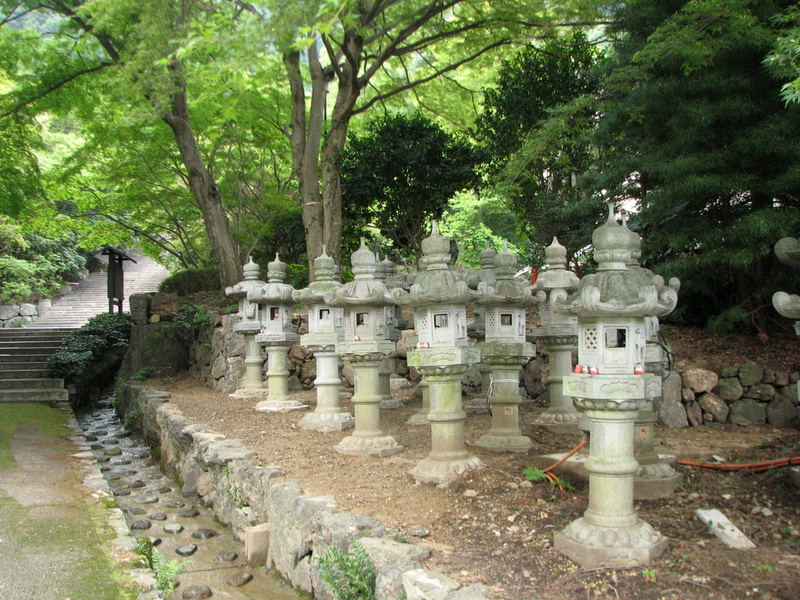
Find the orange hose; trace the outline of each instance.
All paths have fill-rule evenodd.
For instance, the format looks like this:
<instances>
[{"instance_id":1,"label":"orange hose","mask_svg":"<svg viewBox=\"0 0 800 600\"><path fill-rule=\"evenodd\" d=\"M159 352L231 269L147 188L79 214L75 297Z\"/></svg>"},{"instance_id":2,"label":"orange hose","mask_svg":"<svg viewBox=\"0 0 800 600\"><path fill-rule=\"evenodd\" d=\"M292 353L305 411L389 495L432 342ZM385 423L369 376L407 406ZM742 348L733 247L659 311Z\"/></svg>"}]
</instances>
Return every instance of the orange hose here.
<instances>
[{"instance_id":1,"label":"orange hose","mask_svg":"<svg viewBox=\"0 0 800 600\"><path fill-rule=\"evenodd\" d=\"M724 471L728 471L749 470L753 472L761 472L775 468L785 467L791 465L800 464L800 457L793 457L753 463L743 464L722 464L688 460L678 461L678 464Z\"/></svg>"},{"instance_id":2,"label":"orange hose","mask_svg":"<svg viewBox=\"0 0 800 600\"><path fill-rule=\"evenodd\" d=\"M548 473L559 466L567 460L585 446L586 446L589 440L583 440L582 442L567 454L558 461L549 467L543 470L546 473Z\"/></svg>"}]
</instances>

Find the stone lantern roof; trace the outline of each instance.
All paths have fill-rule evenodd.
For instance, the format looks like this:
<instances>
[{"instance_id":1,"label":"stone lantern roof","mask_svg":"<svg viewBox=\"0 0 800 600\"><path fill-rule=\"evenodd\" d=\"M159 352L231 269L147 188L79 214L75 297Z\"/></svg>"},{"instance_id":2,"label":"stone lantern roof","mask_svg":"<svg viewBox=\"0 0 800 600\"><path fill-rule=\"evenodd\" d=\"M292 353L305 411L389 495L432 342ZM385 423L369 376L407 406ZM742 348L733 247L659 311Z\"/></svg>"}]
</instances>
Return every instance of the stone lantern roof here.
<instances>
[{"instance_id":1,"label":"stone lantern roof","mask_svg":"<svg viewBox=\"0 0 800 600\"><path fill-rule=\"evenodd\" d=\"M360 247L351 256L351 266L354 276L354 280L345 284L341 287L330 292L325 295L325 303L331 306L386 306L395 304L384 282L375 278L378 263L376 255L366 247L364 238L362 236Z\"/></svg>"},{"instance_id":2,"label":"stone lantern roof","mask_svg":"<svg viewBox=\"0 0 800 600\"><path fill-rule=\"evenodd\" d=\"M333 291L342 287L342 284L336 280L336 267L334 259L327 255L326 248L323 244L322 254L314 260L314 271L316 279L305 288L293 292L292 297L295 302L307 304L323 304L325 295Z\"/></svg>"},{"instance_id":3,"label":"stone lantern roof","mask_svg":"<svg viewBox=\"0 0 800 600\"><path fill-rule=\"evenodd\" d=\"M613 210L613 203L609 203L609 216L607 222L596 229L592 237L598 268L598 272L583 277L576 292L568 296L567 290L554 290L552 299L558 312L579 317L641 317L662 316L671 312L676 307L679 282L675 277L666 285L663 278L641 269L630 269L627 265L632 260L633 248L631 231L617 222Z\"/></svg>"},{"instance_id":4,"label":"stone lantern roof","mask_svg":"<svg viewBox=\"0 0 800 600\"><path fill-rule=\"evenodd\" d=\"M248 297L248 293L259 288L266 283L259 279L260 271L259 265L253 262L252 257L250 257L247 263L243 266L244 276L244 280L232 286L225 288L225 294L230 297L239 298L239 316L241 320L233 326L235 331L258 331L260 328L260 322L257 307L249 302Z\"/></svg>"},{"instance_id":5,"label":"stone lantern roof","mask_svg":"<svg viewBox=\"0 0 800 600\"><path fill-rule=\"evenodd\" d=\"M485 283L491 285L495 283L496 277L494 266L494 260L497 253L490 245L489 239L486 242L486 248L479 253L480 267L468 275L467 281L470 288L477 289L480 283Z\"/></svg>"},{"instance_id":6,"label":"stone lantern roof","mask_svg":"<svg viewBox=\"0 0 800 600\"><path fill-rule=\"evenodd\" d=\"M495 279L494 286L483 281L478 287L479 297L474 301L478 304L489 305L511 305L523 307L541 303L546 296L540 292L536 295L532 295L530 287L524 282L513 276L519 270L516 256L508 250L507 241L501 253L495 253L493 260Z\"/></svg>"},{"instance_id":7,"label":"stone lantern roof","mask_svg":"<svg viewBox=\"0 0 800 600\"><path fill-rule=\"evenodd\" d=\"M554 237L552 243L545 250L546 263L547 268L539 273L538 277L535 283L532 287L534 291L541 291L548 293L555 289L565 289L571 292L576 290L580 284L580 280L574 272L567 270L566 266L567 262L566 259L567 251L565 247L559 243L558 239Z\"/></svg>"},{"instance_id":8,"label":"stone lantern roof","mask_svg":"<svg viewBox=\"0 0 800 600\"><path fill-rule=\"evenodd\" d=\"M436 221L433 221L431 235L423 240L421 244L423 255L419 262L424 268L417 275L408 292L397 289L392 291L393 298L398 304L415 307L436 304L466 304L480 295L476 292L470 289L462 276L449 268L450 254L450 241L439 234Z\"/></svg>"},{"instance_id":9,"label":"stone lantern roof","mask_svg":"<svg viewBox=\"0 0 800 600\"><path fill-rule=\"evenodd\" d=\"M293 300L292 295L295 289L290 285L285 283L286 275L286 264L281 261L277 252L275 260L268 263L268 281L248 294L248 298L252 301L257 301L263 303L292 304Z\"/></svg>"}]
</instances>

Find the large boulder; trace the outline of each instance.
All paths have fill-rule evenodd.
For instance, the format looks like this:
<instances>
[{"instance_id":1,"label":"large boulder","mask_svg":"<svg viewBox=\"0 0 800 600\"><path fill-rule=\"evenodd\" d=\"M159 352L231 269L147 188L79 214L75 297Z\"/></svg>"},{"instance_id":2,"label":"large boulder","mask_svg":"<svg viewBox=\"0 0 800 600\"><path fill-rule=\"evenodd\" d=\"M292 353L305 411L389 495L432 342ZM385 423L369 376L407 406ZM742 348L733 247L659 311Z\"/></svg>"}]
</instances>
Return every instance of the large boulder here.
<instances>
[{"instance_id":1,"label":"large boulder","mask_svg":"<svg viewBox=\"0 0 800 600\"><path fill-rule=\"evenodd\" d=\"M722 423L727 422L730 410L726 402L716 394L712 392L708 392L699 396L698 399L700 405L704 412L708 413L712 416L714 421Z\"/></svg>"},{"instance_id":2,"label":"large boulder","mask_svg":"<svg viewBox=\"0 0 800 600\"><path fill-rule=\"evenodd\" d=\"M716 387L713 391L720 398L728 402L733 402L742 398L744 394L744 390L738 378L736 377L726 377L720 379Z\"/></svg>"},{"instance_id":3,"label":"large boulder","mask_svg":"<svg viewBox=\"0 0 800 600\"><path fill-rule=\"evenodd\" d=\"M761 382L763 377L763 369L751 361L749 361L740 365L738 375L741 384L745 387L753 386Z\"/></svg>"},{"instance_id":4,"label":"large boulder","mask_svg":"<svg viewBox=\"0 0 800 600\"><path fill-rule=\"evenodd\" d=\"M775 389L772 385L765 383L759 383L748 388L744 395L747 398L764 401L771 401L775 396Z\"/></svg>"},{"instance_id":5,"label":"large boulder","mask_svg":"<svg viewBox=\"0 0 800 600\"><path fill-rule=\"evenodd\" d=\"M685 409L681 400L681 377L677 372L672 372L665 377L662 383L662 395L654 400L654 409L658 415L660 421L665 427L672 428L683 428L689 425Z\"/></svg>"},{"instance_id":6,"label":"large boulder","mask_svg":"<svg viewBox=\"0 0 800 600\"><path fill-rule=\"evenodd\" d=\"M145 369L158 373L167 375L187 371L190 365L189 350L190 345L188 341L179 329L158 324L132 325L130 345L125 355L118 375L119 381L125 381Z\"/></svg>"},{"instance_id":7,"label":"large boulder","mask_svg":"<svg viewBox=\"0 0 800 600\"><path fill-rule=\"evenodd\" d=\"M782 396L778 396L766 406L766 418L768 423L776 427L796 427L800 419L800 409L792 403L790 399Z\"/></svg>"},{"instance_id":8,"label":"large boulder","mask_svg":"<svg viewBox=\"0 0 800 600\"><path fill-rule=\"evenodd\" d=\"M683 386L692 390L697 393L711 392L717 385L719 377L715 372L706 369L698 368L694 368L686 371L682 374Z\"/></svg>"},{"instance_id":9,"label":"large boulder","mask_svg":"<svg viewBox=\"0 0 800 600\"><path fill-rule=\"evenodd\" d=\"M752 399L746 398L732 404L730 408L730 422L734 424L742 426L755 425L763 425L766 421L766 414L764 405Z\"/></svg>"}]
</instances>

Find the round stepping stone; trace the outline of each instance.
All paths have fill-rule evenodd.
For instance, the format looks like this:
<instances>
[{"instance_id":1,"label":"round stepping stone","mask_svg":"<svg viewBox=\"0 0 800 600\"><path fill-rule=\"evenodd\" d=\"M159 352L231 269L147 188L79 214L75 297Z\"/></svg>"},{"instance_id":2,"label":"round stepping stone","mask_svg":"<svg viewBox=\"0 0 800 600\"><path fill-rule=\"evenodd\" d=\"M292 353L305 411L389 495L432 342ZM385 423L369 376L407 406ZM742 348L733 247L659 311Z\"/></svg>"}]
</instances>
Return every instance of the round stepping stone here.
<instances>
[{"instance_id":1,"label":"round stepping stone","mask_svg":"<svg viewBox=\"0 0 800 600\"><path fill-rule=\"evenodd\" d=\"M94 443L90 445L90 449L93 450L102 450L104 449L104 445L99 443Z\"/></svg>"},{"instance_id":2,"label":"round stepping stone","mask_svg":"<svg viewBox=\"0 0 800 600\"><path fill-rule=\"evenodd\" d=\"M109 448L104 451L105 455L110 456L121 456L122 452L121 448L117 447L112 447L114 448Z\"/></svg>"},{"instance_id":3,"label":"round stepping stone","mask_svg":"<svg viewBox=\"0 0 800 600\"><path fill-rule=\"evenodd\" d=\"M119 496L127 496L131 495L131 491L130 490L122 489L117 489L119 490L114 490L114 495Z\"/></svg>"},{"instance_id":4,"label":"round stepping stone","mask_svg":"<svg viewBox=\"0 0 800 600\"><path fill-rule=\"evenodd\" d=\"M137 474L137 470L135 469L127 469L122 471L122 474L126 476L132 476Z\"/></svg>"},{"instance_id":5,"label":"round stepping stone","mask_svg":"<svg viewBox=\"0 0 800 600\"><path fill-rule=\"evenodd\" d=\"M95 459L97 463L107 463L110 461L109 457L105 456L97 456L96 459Z\"/></svg>"},{"instance_id":6,"label":"round stepping stone","mask_svg":"<svg viewBox=\"0 0 800 600\"><path fill-rule=\"evenodd\" d=\"M141 515L146 513L145 509L138 507L133 507L126 509L129 514L134 515Z\"/></svg>"},{"instance_id":7,"label":"round stepping stone","mask_svg":"<svg viewBox=\"0 0 800 600\"><path fill-rule=\"evenodd\" d=\"M160 521L164 521L167 519L167 515L165 513L157 512L159 513L154 513L149 516L150 520Z\"/></svg>"},{"instance_id":8,"label":"round stepping stone","mask_svg":"<svg viewBox=\"0 0 800 600\"><path fill-rule=\"evenodd\" d=\"M146 504L157 503L160 499L156 496L142 496L138 498L137 497L136 502L140 504Z\"/></svg>"},{"instance_id":9,"label":"round stepping stone","mask_svg":"<svg viewBox=\"0 0 800 600\"><path fill-rule=\"evenodd\" d=\"M253 579L253 575L248 572L241 572L229 580L226 581L226 584L235 587L240 587L248 583Z\"/></svg>"},{"instance_id":10,"label":"round stepping stone","mask_svg":"<svg viewBox=\"0 0 800 600\"><path fill-rule=\"evenodd\" d=\"M106 477L107 481L111 482L114 481L118 481L122 479L122 476L118 474L114 474Z\"/></svg>"},{"instance_id":11,"label":"round stepping stone","mask_svg":"<svg viewBox=\"0 0 800 600\"><path fill-rule=\"evenodd\" d=\"M129 488L133 489L137 489L145 487L146 484L142 481L140 480L136 480L128 485Z\"/></svg>"},{"instance_id":12,"label":"round stepping stone","mask_svg":"<svg viewBox=\"0 0 800 600\"><path fill-rule=\"evenodd\" d=\"M96 436L92 435L86 435L84 436L86 441L91 442L97 441L98 439Z\"/></svg>"},{"instance_id":13,"label":"round stepping stone","mask_svg":"<svg viewBox=\"0 0 800 600\"><path fill-rule=\"evenodd\" d=\"M106 430L101 430L95 430L93 431L94 435L99 436L104 436L108 435L108 431Z\"/></svg>"},{"instance_id":14,"label":"round stepping stone","mask_svg":"<svg viewBox=\"0 0 800 600\"><path fill-rule=\"evenodd\" d=\"M114 438L107 438L101 441L107 445L117 445L119 444L119 440Z\"/></svg>"},{"instance_id":15,"label":"round stepping stone","mask_svg":"<svg viewBox=\"0 0 800 600\"><path fill-rule=\"evenodd\" d=\"M170 493L172 490L172 488L168 486L161 486L163 487L156 488L154 491L155 493L164 494Z\"/></svg>"},{"instance_id":16,"label":"round stepping stone","mask_svg":"<svg viewBox=\"0 0 800 600\"><path fill-rule=\"evenodd\" d=\"M172 523L164 526L164 531L168 533L175 534L182 532L184 528L181 524L177 523Z\"/></svg>"},{"instance_id":17,"label":"round stepping stone","mask_svg":"<svg viewBox=\"0 0 800 600\"><path fill-rule=\"evenodd\" d=\"M133 522L130 526L131 530L145 530L151 528L152 524L149 520L144 519L142 520L138 520Z\"/></svg>"},{"instance_id":18,"label":"round stepping stone","mask_svg":"<svg viewBox=\"0 0 800 600\"><path fill-rule=\"evenodd\" d=\"M129 465L131 464L131 460L124 458L120 459L115 459L111 461L111 464L116 465ZM99 463L99 458L98 461Z\"/></svg>"},{"instance_id":19,"label":"round stepping stone","mask_svg":"<svg viewBox=\"0 0 800 600\"><path fill-rule=\"evenodd\" d=\"M182 591L182 598L185 600L203 600L212 597L213 593L212 589L207 586L191 586Z\"/></svg>"},{"instance_id":20,"label":"round stepping stone","mask_svg":"<svg viewBox=\"0 0 800 600\"><path fill-rule=\"evenodd\" d=\"M206 540L214 537L218 535L218 532L212 529L206 528L202 528L194 531L190 537L201 540Z\"/></svg>"},{"instance_id":21,"label":"round stepping stone","mask_svg":"<svg viewBox=\"0 0 800 600\"><path fill-rule=\"evenodd\" d=\"M170 508L181 508L185 506L185 503L184 503L180 501L175 501L168 503L166 506Z\"/></svg>"},{"instance_id":22,"label":"round stepping stone","mask_svg":"<svg viewBox=\"0 0 800 600\"><path fill-rule=\"evenodd\" d=\"M162 543L162 539L158 537L151 537L149 538L151 543L154 547L159 545Z\"/></svg>"},{"instance_id":23,"label":"round stepping stone","mask_svg":"<svg viewBox=\"0 0 800 600\"><path fill-rule=\"evenodd\" d=\"M224 550L219 552L216 557L217 561L224 562L234 562L238 557L237 552Z\"/></svg>"},{"instance_id":24,"label":"round stepping stone","mask_svg":"<svg viewBox=\"0 0 800 600\"><path fill-rule=\"evenodd\" d=\"M150 454L146 451L135 451L137 452L133 452L134 459L135 458L140 459L144 459L149 458Z\"/></svg>"},{"instance_id":25,"label":"round stepping stone","mask_svg":"<svg viewBox=\"0 0 800 600\"><path fill-rule=\"evenodd\" d=\"M176 548L175 552L181 556L190 556L194 554L198 549L197 545L193 544L187 544Z\"/></svg>"},{"instance_id":26,"label":"round stepping stone","mask_svg":"<svg viewBox=\"0 0 800 600\"><path fill-rule=\"evenodd\" d=\"M109 466L104 466L100 467L100 472L105 473L109 472L113 469Z\"/></svg>"},{"instance_id":27,"label":"round stepping stone","mask_svg":"<svg viewBox=\"0 0 800 600\"><path fill-rule=\"evenodd\" d=\"M181 509L178 513L179 517L190 518L194 518L200 514L199 510L195 507L192 506Z\"/></svg>"}]
</instances>

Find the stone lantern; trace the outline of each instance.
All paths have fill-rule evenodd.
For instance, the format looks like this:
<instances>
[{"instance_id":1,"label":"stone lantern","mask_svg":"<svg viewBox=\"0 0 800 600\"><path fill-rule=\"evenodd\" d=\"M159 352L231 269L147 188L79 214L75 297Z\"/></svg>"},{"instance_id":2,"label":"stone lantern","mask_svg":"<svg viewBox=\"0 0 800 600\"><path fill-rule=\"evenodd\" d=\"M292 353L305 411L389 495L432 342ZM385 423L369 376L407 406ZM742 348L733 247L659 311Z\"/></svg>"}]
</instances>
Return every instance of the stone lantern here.
<instances>
[{"instance_id":1,"label":"stone lantern","mask_svg":"<svg viewBox=\"0 0 800 600\"><path fill-rule=\"evenodd\" d=\"M555 536L555 548L585 568L612 567L629 567L647 564L667 548L667 539L638 517L633 507L633 478L639 467L634 455L634 423L640 410L660 394L661 377L644 372L647 318L667 315L676 306L678 281L673 279L668 286L655 276L648 282L627 267L631 252L627 229L617 223L610 203L608 221L594 231L592 240L599 271L583 278L577 291L569 296L565 290L555 290L550 297L556 311L578 317L578 363L587 370L564 378L564 390L585 413L590 425L590 451L585 465L589 475L589 505L583 516Z\"/></svg>"},{"instance_id":2,"label":"stone lantern","mask_svg":"<svg viewBox=\"0 0 800 600\"><path fill-rule=\"evenodd\" d=\"M393 296L397 304L414 307L417 348L408 352L408 363L417 368L427 381L429 387L430 407L428 419L431 424L432 448L428 457L420 461L410 472L417 483L449 484L465 471L481 467L482 463L475 457L466 452L464 441L464 422L466 415L462 408L461 379L469 365L480 360L479 348L468 345L465 304L479 295L469 289L463 278L449 267L450 255L450 242L439 234L434 220L431 235L422 241L421 269L409 291L393 290Z\"/></svg>"},{"instance_id":3,"label":"stone lantern","mask_svg":"<svg viewBox=\"0 0 800 600\"><path fill-rule=\"evenodd\" d=\"M481 283L478 290L481 295L475 302L485 313L485 339L480 345L481 362L487 367L489 384L486 393L491 406L492 422L490 431L475 443L480 446L493 451L527 452L532 444L529 437L522 435L519 426L519 406L521 399L519 392L519 370L535 352L534 346L526 341L526 308L545 298L542 292L538 298L531 296L529 285L514 278L517 268L517 258L507 250L507 243L503 251L494 257L495 285Z\"/></svg>"},{"instance_id":4,"label":"stone lantern","mask_svg":"<svg viewBox=\"0 0 800 600\"><path fill-rule=\"evenodd\" d=\"M652 398L645 406L639 409L635 425L634 455L639 465L638 469L634 477L634 499L651 499L669 497L682 482L683 476L655 452L655 423L658 417L653 407ZM644 321L646 344L645 348L644 371L653 374L662 380L665 372L666 358L659 339L659 320L657 316L648 316ZM638 264L641 257L641 237L627 228L627 221L623 217L623 225L627 233L630 252L630 256L626 266L633 277L638 279L641 286L655 285L660 292L664 286L664 279ZM673 279L670 283L677 293L679 286L678 279Z\"/></svg>"},{"instance_id":5,"label":"stone lantern","mask_svg":"<svg viewBox=\"0 0 800 600\"><path fill-rule=\"evenodd\" d=\"M267 373L269 393L267 399L259 403L256 408L262 412L275 412L304 409L305 405L289 398L288 390L288 353L293 343L301 338L292 328L293 287L285 283L286 273L286 264L282 262L276 253L275 261L268 263L268 283L248 292L248 301L261 304L261 330L255 339L266 347L268 359L268 369Z\"/></svg>"},{"instance_id":6,"label":"stone lantern","mask_svg":"<svg viewBox=\"0 0 800 600\"><path fill-rule=\"evenodd\" d=\"M262 400L266 398L267 393L262 376L262 369L264 360L261 345L255 339L261 328L261 308L259 304L250 302L247 296L250 291L260 288L266 283L259 279L260 270L258 265L250 259L243 267L244 280L224 290L227 296L238 298L239 303L238 322L233 326L234 331L243 335L245 340L245 374L242 388L236 390L229 398L233 399Z\"/></svg>"},{"instance_id":7,"label":"stone lantern","mask_svg":"<svg viewBox=\"0 0 800 600\"><path fill-rule=\"evenodd\" d=\"M787 318L795 320L794 328L797 335L800 335L800 296L792 295L782 291L774 293L772 301L774 307L778 313ZM800 268L800 242L794 238L787 237L779 240L774 247L774 252L781 263L794 268ZM798 386L800 390L800 382Z\"/></svg>"},{"instance_id":8,"label":"stone lantern","mask_svg":"<svg viewBox=\"0 0 800 600\"><path fill-rule=\"evenodd\" d=\"M352 254L351 263L355 281L349 282L325 295L325 301L330 307L344 307L344 340L336 344L336 351L350 359L355 372L355 390L352 399L355 415L355 428L352 434L333 448L339 453L349 455L385 457L402 451L403 447L397 444L393 437L384 433L380 427L380 367L383 360L395 350L396 329L394 325L394 304L385 285L374 277L377 266L377 259L374 253L367 249L362 238L360 248Z\"/></svg>"},{"instance_id":9,"label":"stone lantern","mask_svg":"<svg viewBox=\"0 0 800 600\"><path fill-rule=\"evenodd\" d=\"M340 406L339 397L340 386L339 367L340 356L334 347L344 339L344 310L340 307L331 307L324 303L325 295L341 288L342 284L335 280L336 268L334 259L328 256L324 245L322 254L314 260L314 271L316 279L306 288L292 292L293 301L308 305L308 326L309 332L300 338L301 344L315 354L317 376L314 382L317 395L317 405L314 411L307 414L297 424L302 428L326 433L351 429L354 424L353 416Z\"/></svg>"},{"instance_id":10,"label":"stone lantern","mask_svg":"<svg viewBox=\"0 0 800 600\"><path fill-rule=\"evenodd\" d=\"M379 372L380 406L383 409L396 409L405 406L402 402L393 398L391 391L391 378L396 369L396 361L397 355L396 348L382 362ZM383 283L390 292L397 282L394 276L390 283L389 276L394 274L395 267L393 262L387 258L383 260L376 256L378 262L375 274L375 279ZM397 342L400 338L399 326L398 315L400 307L394 306L394 322L395 326L390 333L392 341Z\"/></svg>"},{"instance_id":11,"label":"stone lantern","mask_svg":"<svg viewBox=\"0 0 800 600\"><path fill-rule=\"evenodd\" d=\"M491 246L487 239L485 249L479 253L480 268L467 274L467 283L471 289L476 290L481 284L492 285L496 284L496 275L494 267L494 259L497 253ZM464 404L464 410L471 414L479 414L488 412L489 401L487 396L490 386L490 367L482 361L477 367L481 378L481 394L467 400ZM479 340L485 339L485 329L486 321L484 307L475 303L473 313L474 321L469 333Z\"/></svg>"},{"instance_id":12,"label":"stone lantern","mask_svg":"<svg viewBox=\"0 0 800 600\"><path fill-rule=\"evenodd\" d=\"M555 312L551 297L554 290L561 289L571 293L577 290L580 282L578 276L566 268L566 250L554 236L552 243L545 250L547 268L540 273L532 289L546 295L545 301L539 306L539 321L531 334L545 345L549 354L549 366L548 383L550 399L550 407L542 412L535 422L556 434L573 434L580 433L578 426L580 415L571 398L563 393L563 378L573 372L572 356L577 342L578 325L576 317Z\"/></svg>"}]
</instances>

